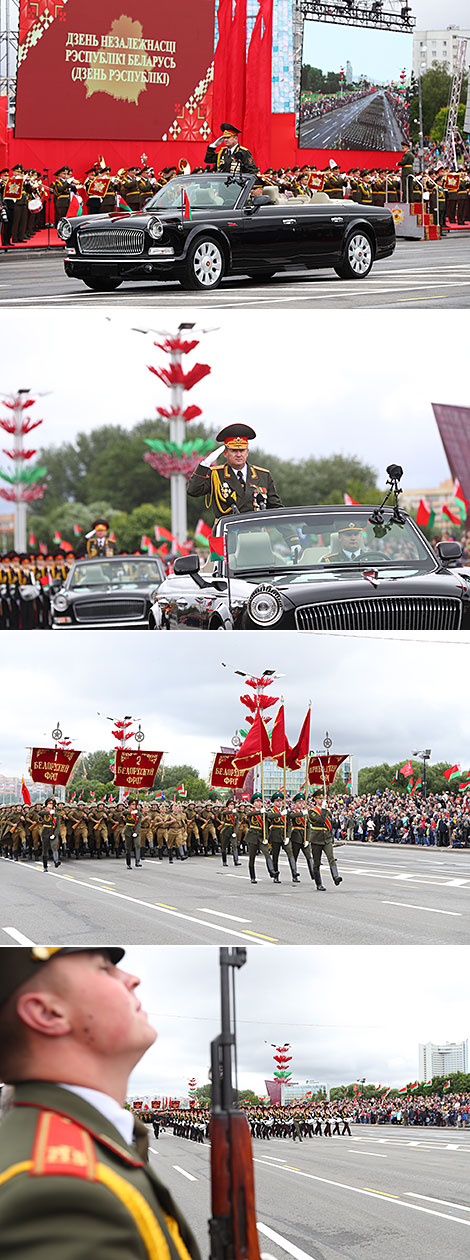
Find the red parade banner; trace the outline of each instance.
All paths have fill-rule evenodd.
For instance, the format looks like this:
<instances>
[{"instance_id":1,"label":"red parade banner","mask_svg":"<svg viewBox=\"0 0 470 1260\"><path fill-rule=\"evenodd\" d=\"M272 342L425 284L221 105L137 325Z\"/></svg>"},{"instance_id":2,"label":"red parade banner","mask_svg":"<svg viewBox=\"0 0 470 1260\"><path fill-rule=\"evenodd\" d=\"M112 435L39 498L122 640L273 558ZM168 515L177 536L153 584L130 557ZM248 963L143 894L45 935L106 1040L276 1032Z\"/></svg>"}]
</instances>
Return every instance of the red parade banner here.
<instances>
[{"instance_id":1,"label":"red parade banner","mask_svg":"<svg viewBox=\"0 0 470 1260\"><path fill-rule=\"evenodd\" d=\"M31 754L30 774L33 782L54 786L67 786L71 778L72 772L82 752L67 749L33 748Z\"/></svg>"},{"instance_id":2,"label":"red parade banner","mask_svg":"<svg viewBox=\"0 0 470 1260\"><path fill-rule=\"evenodd\" d=\"M325 783L325 786L330 787L334 781L338 768L346 759L349 754L339 755L326 755L322 755L311 757L309 761L308 776L308 780L311 785L323 787Z\"/></svg>"},{"instance_id":3,"label":"red parade banner","mask_svg":"<svg viewBox=\"0 0 470 1260\"><path fill-rule=\"evenodd\" d=\"M150 752L139 752L128 749L117 749L116 754L114 782L117 787L126 787L135 789L152 787L163 755L162 751Z\"/></svg>"},{"instance_id":4,"label":"red parade banner","mask_svg":"<svg viewBox=\"0 0 470 1260\"><path fill-rule=\"evenodd\" d=\"M115 0L60 0L51 6L48 0L20 0L20 13L16 121L15 136L54 139L134 140L139 142L155 140L207 141L210 135L214 36L214 0L198 0L196 22L193 0L158 0L126 0L125 5Z\"/></svg>"},{"instance_id":5,"label":"red parade banner","mask_svg":"<svg viewBox=\"0 0 470 1260\"><path fill-rule=\"evenodd\" d=\"M243 787L249 770L237 769L233 764L231 754L216 753L211 774L211 786L229 788L234 791Z\"/></svg>"}]
</instances>

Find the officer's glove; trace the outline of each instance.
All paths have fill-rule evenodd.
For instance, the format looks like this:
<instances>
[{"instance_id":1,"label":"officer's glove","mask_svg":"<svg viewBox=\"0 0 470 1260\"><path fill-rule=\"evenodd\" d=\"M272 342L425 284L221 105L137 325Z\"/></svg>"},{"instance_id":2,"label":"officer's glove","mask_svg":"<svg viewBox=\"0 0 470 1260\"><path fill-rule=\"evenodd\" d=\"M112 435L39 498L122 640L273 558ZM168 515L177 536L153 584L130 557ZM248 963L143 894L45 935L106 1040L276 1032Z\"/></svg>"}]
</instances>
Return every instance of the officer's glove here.
<instances>
[{"instance_id":1,"label":"officer's glove","mask_svg":"<svg viewBox=\"0 0 470 1260\"><path fill-rule=\"evenodd\" d=\"M291 555L294 565L298 565L300 561L303 552L303 548L298 544L294 544L291 548Z\"/></svg>"}]
</instances>

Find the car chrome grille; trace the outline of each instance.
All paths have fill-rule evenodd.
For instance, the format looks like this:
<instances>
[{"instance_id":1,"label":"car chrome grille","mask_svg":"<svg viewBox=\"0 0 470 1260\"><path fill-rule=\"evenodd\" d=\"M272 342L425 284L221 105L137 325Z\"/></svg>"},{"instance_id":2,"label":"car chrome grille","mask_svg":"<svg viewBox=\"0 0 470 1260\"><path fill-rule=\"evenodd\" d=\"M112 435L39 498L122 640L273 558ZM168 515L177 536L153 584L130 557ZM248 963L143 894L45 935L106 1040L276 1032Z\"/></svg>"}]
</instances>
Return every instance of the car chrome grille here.
<instances>
[{"instance_id":1,"label":"car chrome grille","mask_svg":"<svg viewBox=\"0 0 470 1260\"><path fill-rule=\"evenodd\" d=\"M405 596L351 600L335 603L315 604L295 609L296 628L304 630L459 630L461 622L462 609L459 599Z\"/></svg>"},{"instance_id":2,"label":"car chrome grille","mask_svg":"<svg viewBox=\"0 0 470 1260\"><path fill-rule=\"evenodd\" d=\"M78 231L77 240L79 250L82 255L100 255L107 256L111 255L138 256L143 253L145 236L144 231L136 228L125 229L121 228L95 231L89 230Z\"/></svg>"},{"instance_id":3,"label":"car chrome grille","mask_svg":"<svg viewBox=\"0 0 470 1260\"><path fill-rule=\"evenodd\" d=\"M75 609L76 622L88 623L96 621L101 622L111 620L124 620L135 621L144 618L146 607L146 600L141 598L131 598L119 600L91 600L78 603Z\"/></svg>"}]
</instances>

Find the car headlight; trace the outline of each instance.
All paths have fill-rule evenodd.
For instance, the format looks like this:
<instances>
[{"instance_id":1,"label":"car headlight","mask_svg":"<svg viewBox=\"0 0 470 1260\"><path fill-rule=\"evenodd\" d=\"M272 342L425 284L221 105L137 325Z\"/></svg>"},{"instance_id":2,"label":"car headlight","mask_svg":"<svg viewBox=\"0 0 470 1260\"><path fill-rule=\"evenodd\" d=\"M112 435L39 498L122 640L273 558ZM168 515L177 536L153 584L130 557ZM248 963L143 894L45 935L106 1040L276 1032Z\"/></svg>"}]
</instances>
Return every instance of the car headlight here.
<instances>
[{"instance_id":1,"label":"car headlight","mask_svg":"<svg viewBox=\"0 0 470 1260\"><path fill-rule=\"evenodd\" d=\"M68 601L65 595L59 595L54 599L53 604L54 610L61 612L66 610L68 606Z\"/></svg>"},{"instance_id":2,"label":"car headlight","mask_svg":"<svg viewBox=\"0 0 470 1260\"><path fill-rule=\"evenodd\" d=\"M248 601L247 610L252 620L261 625L271 625L277 622L282 615L283 611L281 599L275 590L268 586L259 586L256 590L250 597Z\"/></svg>"},{"instance_id":3,"label":"car headlight","mask_svg":"<svg viewBox=\"0 0 470 1260\"><path fill-rule=\"evenodd\" d=\"M62 218L59 222L57 226L57 233L60 239L66 241L71 237L73 229L70 220L66 218Z\"/></svg>"},{"instance_id":4,"label":"car headlight","mask_svg":"<svg viewBox=\"0 0 470 1260\"><path fill-rule=\"evenodd\" d=\"M149 219L147 226L147 231L150 236L153 240L159 240L163 235L164 230L163 225L159 219L155 217Z\"/></svg>"}]
</instances>

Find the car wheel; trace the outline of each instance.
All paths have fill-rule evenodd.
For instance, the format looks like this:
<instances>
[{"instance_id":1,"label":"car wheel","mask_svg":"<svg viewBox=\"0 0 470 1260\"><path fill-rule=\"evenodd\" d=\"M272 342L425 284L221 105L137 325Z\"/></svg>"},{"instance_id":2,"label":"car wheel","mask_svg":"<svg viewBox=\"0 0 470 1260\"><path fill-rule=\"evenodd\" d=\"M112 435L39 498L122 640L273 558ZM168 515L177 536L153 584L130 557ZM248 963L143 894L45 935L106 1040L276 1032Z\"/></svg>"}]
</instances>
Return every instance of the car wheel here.
<instances>
[{"instance_id":1,"label":"car wheel","mask_svg":"<svg viewBox=\"0 0 470 1260\"><path fill-rule=\"evenodd\" d=\"M335 268L336 274L343 279L364 279L370 272L373 261L373 250L371 241L368 235L361 230L352 233L347 242L345 255L341 264Z\"/></svg>"},{"instance_id":2,"label":"car wheel","mask_svg":"<svg viewBox=\"0 0 470 1260\"><path fill-rule=\"evenodd\" d=\"M223 277L225 269L225 261L223 252L221 247L214 238L208 236L198 237L189 250L184 281L184 287L194 290L210 291L218 287Z\"/></svg>"},{"instance_id":3,"label":"car wheel","mask_svg":"<svg viewBox=\"0 0 470 1260\"><path fill-rule=\"evenodd\" d=\"M93 291L100 292L109 292L118 288L122 282L120 279L115 279L108 277L93 277L82 277L84 284Z\"/></svg>"}]
</instances>

